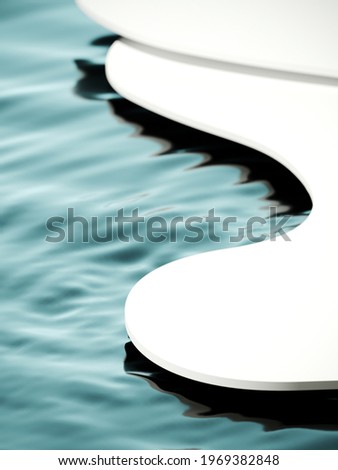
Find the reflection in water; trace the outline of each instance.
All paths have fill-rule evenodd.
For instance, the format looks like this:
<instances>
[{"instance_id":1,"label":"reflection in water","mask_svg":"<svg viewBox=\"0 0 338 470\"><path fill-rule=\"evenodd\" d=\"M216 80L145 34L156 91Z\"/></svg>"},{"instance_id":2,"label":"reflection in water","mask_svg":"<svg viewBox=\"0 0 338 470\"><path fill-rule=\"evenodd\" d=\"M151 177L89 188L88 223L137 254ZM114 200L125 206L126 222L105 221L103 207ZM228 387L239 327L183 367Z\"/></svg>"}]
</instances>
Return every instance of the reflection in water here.
<instances>
[{"instance_id":1,"label":"reflection in water","mask_svg":"<svg viewBox=\"0 0 338 470\"><path fill-rule=\"evenodd\" d=\"M270 199L279 201L279 212L294 214L307 213L312 205L309 195L296 177L287 169L266 155L244 146L188 127L158 115L130 102L119 95L111 88L105 77L104 64L85 60L75 60L76 65L83 75L76 85L75 92L79 95L88 99L107 100L114 113L125 120L134 124L137 133L161 140L164 144L162 154L181 152L193 152L202 154L205 158L199 166L218 165L234 165L242 169L242 184L253 181L262 181L270 188ZM195 417L225 416L234 420L252 420L264 424L266 430L270 430L288 426L297 427L338 428L338 413L336 406L338 396L333 392L262 392L238 390L208 385L183 378L162 369L144 357L131 343L126 343L126 352L125 369L127 373L140 376L147 379L154 386L161 391L173 394L188 406L187 415ZM92 45L109 46L118 36L108 36L93 41Z\"/></svg>"},{"instance_id":2,"label":"reflection in water","mask_svg":"<svg viewBox=\"0 0 338 470\"><path fill-rule=\"evenodd\" d=\"M120 36L117 35L112 33L112 34L106 36L102 36L97 38L95 38L91 41L91 45L98 46L110 47L116 39L117 40Z\"/></svg>"},{"instance_id":3,"label":"reflection in water","mask_svg":"<svg viewBox=\"0 0 338 470\"><path fill-rule=\"evenodd\" d=\"M264 181L270 189L270 197L280 202L279 212L297 214L309 211L313 205L309 195L297 178L285 167L268 156L248 147L189 127L166 118L145 109L123 98L112 89L105 76L104 64L85 60L75 60L76 65L84 74L83 78L79 80L74 91L81 96L87 98L100 100L108 100L113 112L127 121L140 126L139 134L168 141L170 145L170 153L177 151L198 152L207 156L201 166L214 165L228 165L237 166L244 170L245 178L240 182ZM118 36L111 36L111 41L116 40ZM98 38L94 44L101 44ZM103 43L108 38L103 38Z\"/></svg>"},{"instance_id":4,"label":"reflection in water","mask_svg":"<svg viewBox=\"0 0 338 470\"><path fill-rule=\"evenodd\" d=\"M85 59L76 59L75 63L77 67L83 74L83 78L78 81L75 87L75 93L82 97L89 99L104 100L110 100L120 96L112 90L105 76L105 68L102 61L97 62ZM109 35L94 39L91 43L92 45L97 46L109 47L113 42L120 37L116 35Z\"/></svg>"},{"instance_id":5,"label":"reflection in water","mask_svg":"<svg viewBox=\"0 0 338 470\"><path fill-rule=\"evenodd\" d=\"M270 189L270 197L280 202L279 212L295 214L305 212L311 209L312 203L309 195L297 178L286 168L271 158L251 148L189 127L153 113L124 99L112 101L111 105L116 114L131 122L138 124L142 127L141 134L167 140L170 144L170 152L181 151L198 152L207 156L200 166L217 165L230 165L239 167L244 171L241 183L245 183L259 180L265 182Z\"/></svg>"},{"instance_id":6,"label":"reflection in water","mask_svg":"<svg viewBox=\"0 0 338 470\"><path fill-rule=\"evenodd\" d=\"M338 429L338 391L266 392L242 390L210 385L187 379L167 371L153 363L140 353L132 343L128 342L125 346L126 353L125 366L125 371L130 374L142 377L148 381L150 385L159 390L174 395L187 406L186 415L192 417L226 417L235 421L253 421L263 424L265 429L269 431L286 427L301 427L323 429Z\"/></svg>"}]
</instances>

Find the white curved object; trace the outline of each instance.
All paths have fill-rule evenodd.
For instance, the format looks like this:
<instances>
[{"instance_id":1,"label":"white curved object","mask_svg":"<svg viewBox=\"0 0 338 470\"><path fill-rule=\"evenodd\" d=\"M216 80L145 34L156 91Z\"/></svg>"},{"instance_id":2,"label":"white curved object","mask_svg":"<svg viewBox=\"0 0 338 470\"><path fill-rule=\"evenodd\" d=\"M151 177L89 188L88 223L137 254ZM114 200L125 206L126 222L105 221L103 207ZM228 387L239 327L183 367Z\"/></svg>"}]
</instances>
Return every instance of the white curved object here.
<instances>
[{"instance_id":1,"label":"white curved object","mask_svg":"<svg viewBox=\"0 0 338 470\"><path fill-rule=\"evenodd\" d=\"M97 22L120 35L140 43L170 51L216 60L267 68L334 77L338 77L337 30L338 4L336 0L211 0L172 0L168 1L152 0L77 0L79 7Z\"/></svg>"},{"instance_id":2,"label":"white curved object","mask_svg":"<svg viewBox=\"0 0 338 470\"><path fill-rule=\"evenodd\" d=\"M164 54L124 41L113 44L107 59L107 75L114 88L132 101L173 119L253 147L275 158L294 171L303 181L313 197L314 207L307 221L290 233L291 243L280 237L275 240L233 249L219 250L185 258L163 266L141 279L131 291L126 304L126 325L132 341L151 360L173 372L208 383L241 388L275 390L336 388L338 384L338 315L335 272L337 261L336 235L338 226L335 216L338 133L338 86L252 75L221 68L208 68L200 64L184 63Z\"/></svg>"},{"instance_id":3,"label":"white curved object","mask_svg":"<svg viewBox=\"0 0 338 470\"><path fill-rule=\"evenodd\" d=\"M314 207L307 221L290 233L291 242L286 242L283 238L233 249L219 250L188 257L162 266L141 279L131 291L126 304L126 326L131 339L141 352L156 363L171 371L189 378L217 385L253 389L276 390L330 389L338 386L338 304L336 296L336 267L338 260L336 241L338 223L335 217L338 134L338 88L336 80L267 71L174 54L147 47L128 40L114 42L108 54L106 68L108 79L115 89L130 100L172 119L255 148L275 158L294 172L306 186L313 199ZM108 0L95 2L96 15L101 14ZM318 74L325 75L323 67L315 59ZM90 4L89 0L81 0L81 4ZM117 6L121 2L109 0Z\"/></svg>"}]
</instances>

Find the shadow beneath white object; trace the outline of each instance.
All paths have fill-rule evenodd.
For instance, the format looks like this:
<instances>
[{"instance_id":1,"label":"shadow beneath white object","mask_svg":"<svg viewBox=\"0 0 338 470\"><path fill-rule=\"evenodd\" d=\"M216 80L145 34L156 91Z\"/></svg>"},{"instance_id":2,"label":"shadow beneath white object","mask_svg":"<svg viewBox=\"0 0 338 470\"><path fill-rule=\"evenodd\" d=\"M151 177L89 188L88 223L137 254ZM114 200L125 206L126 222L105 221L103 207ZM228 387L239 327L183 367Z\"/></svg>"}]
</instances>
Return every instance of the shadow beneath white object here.
<instances>
[{"instance_id":1,"label":"shadow beneath white object","mask_svg":"<svg viewBox=\"0 0 338 470\"><path fill-rule=\"evenodd\" d=\"M75 65L83 75L75 85L74 92L82 98L107 101L112 109L113 113L128 122L136 125L138 134L151 137L165 142L163 154L178 152L199 152L205 156L204 162L198 166L219 165L229 165L236 166L242 170L242 176L241 183L248 183L254 181L263 181L269 188L270 195L267 199L278 201L278 214L308 214L312 207L312 202L308 193L297 177L280 163L268 156L249 147L192 128L159 115L133 103L122 97L110 86L106 78L104 62L85 59L75 59ZM91 45L108 47L110 41L114 42L119 36L113 35L93 39Z\"/></svg>"},{"instance_id":2,"label":"shadow beneath white object","mask_svg":"<svg viewBox=\"0 0 338 470\"><path fill-rule=\"evenodd\" d=\"M127 373L144 379L155 389L175 396L187 407L184 415L197 418L223 417L236 421L252 421L262 424L267 432L284 428L307 428L327 430L338 430L338 391L287 391L281 392L241 390L211 385L181 377L158 366L141 354L132 343L128 342L125 346L126 356L124 366Z\"/></svg>"}]
</instances>

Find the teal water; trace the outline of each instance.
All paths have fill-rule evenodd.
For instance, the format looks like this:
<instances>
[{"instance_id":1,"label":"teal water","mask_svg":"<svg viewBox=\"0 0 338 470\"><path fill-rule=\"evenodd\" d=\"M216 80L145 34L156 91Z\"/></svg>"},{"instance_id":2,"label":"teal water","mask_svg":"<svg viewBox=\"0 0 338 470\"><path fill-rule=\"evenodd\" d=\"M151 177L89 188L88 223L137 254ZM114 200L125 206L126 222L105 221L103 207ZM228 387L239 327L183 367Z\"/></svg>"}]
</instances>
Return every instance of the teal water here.
<instances>
[{"instance_id":1,"label":"teal water","mask_svg":"<svg viewBox=\"0 0 338 470\"><path fill-rule=\"evenodd\" d=\"M129 342L123 323L123 305L128 292L140 277L160 265L186 255L221 247L205 239L198 243L186 243L178 236L178 242L148 243L113 241L106 243L82 243L77 233L74 243L46 243L46 220L54 216L66 217L68 208L74 208L76 214L89 218L97 215L102 230L102 220L123 207L127 214L136 207L146 216L159 215L169 219L174 216L203 216L211 207L224 216L238 215L240 225L250 216L267 217L269 204L293 214L287 224L290 228L301 222L310 208L307 194L300 184L268 158L259 159L256 154L156 117L118 97L106 84L102 66L109 33L86 18L71 1L47 2L13 0L0 3L1 68L0 161L1 221L0 438L0 449L155 449L178 448L226 449L295 448L338 449L338 420L335 394L272 395L226 390L196 384L167 373L143 358Z\"/></svg>"}]
</instances>

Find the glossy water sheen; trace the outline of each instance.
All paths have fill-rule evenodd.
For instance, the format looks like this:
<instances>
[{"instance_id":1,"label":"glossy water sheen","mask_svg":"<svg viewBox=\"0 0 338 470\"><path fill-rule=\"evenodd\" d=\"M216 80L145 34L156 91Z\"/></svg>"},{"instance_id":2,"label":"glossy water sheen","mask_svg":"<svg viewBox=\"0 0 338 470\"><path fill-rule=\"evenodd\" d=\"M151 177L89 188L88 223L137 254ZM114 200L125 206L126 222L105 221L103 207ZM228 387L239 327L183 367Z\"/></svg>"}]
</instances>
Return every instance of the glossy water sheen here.
<instances>
[{"instance_id":1,"label":"glossy water sheen","mask_svg":"<svg viewBox=\"0 0 338 470\"><path fill-rule=\"evenodd\" d=\"M299 183L269 159L158 117L119 98L106 84L102 67L105 48L114 38L105 38L108 33L85 18L71 2L1 2L1 160L1 289L0 448L5 449L77 449L218 448L338 448L337 393L275 394L239 391L201 385L165 372L141 356L129 342L124 328L123 305L129 290L139 278L157 266L186 255L217 248L217 244L207 241L188 245L179 238L177 243L126 243L115 241L106 244L73 242L54 244L45 242L47 218L56 215L65 216L68 207L73 207L77 215L102 217L116 214L117 209L124 208L127 213L137 206L143 215L182 216L203 215L212 207L222 216L237 215L240 223L250 216L267 216L267 205L273 204L294 214L288 223L290 227L299 223L310 208L309 199ZM277 301L288 303L286 291Z\"/></svg>"}]
</instances>

